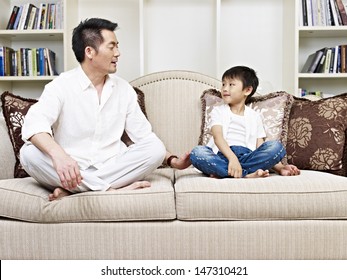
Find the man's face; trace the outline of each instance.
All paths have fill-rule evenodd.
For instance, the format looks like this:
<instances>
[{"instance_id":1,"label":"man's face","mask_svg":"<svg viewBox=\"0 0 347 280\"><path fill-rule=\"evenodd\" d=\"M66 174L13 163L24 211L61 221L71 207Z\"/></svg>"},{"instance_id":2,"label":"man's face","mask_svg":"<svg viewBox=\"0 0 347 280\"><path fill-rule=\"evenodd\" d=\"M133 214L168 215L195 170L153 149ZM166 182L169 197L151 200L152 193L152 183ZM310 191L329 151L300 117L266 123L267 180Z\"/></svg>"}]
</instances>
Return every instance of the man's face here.
<instances>
[{"instance_id":1,"label":"man's face","mask_svg":"<svg viewBox=\"0 0 347 280\"><path fill-rule=\"evenodd\" d=\"M101 33L103 37L104 41L100 45L97 52L95 51L93 54L93 60L92 58L93 67L95 67L97 71L103 72L104 75L114 73L117 71L117 66L118 58L120 54L118 47L118 41L114 32L107 30L102 30Z\"/></svg>"}]
</instances>

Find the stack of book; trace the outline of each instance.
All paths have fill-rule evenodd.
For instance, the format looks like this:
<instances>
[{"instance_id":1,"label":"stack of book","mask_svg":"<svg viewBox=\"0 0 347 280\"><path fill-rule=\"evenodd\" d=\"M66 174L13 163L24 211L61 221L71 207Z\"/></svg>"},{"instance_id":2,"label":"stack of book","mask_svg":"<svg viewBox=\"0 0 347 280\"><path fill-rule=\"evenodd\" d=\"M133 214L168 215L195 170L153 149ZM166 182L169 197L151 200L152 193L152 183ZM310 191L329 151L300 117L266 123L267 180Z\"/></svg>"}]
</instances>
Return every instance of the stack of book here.
<instances>
[{"instance_id":1,"label":"stack of book","mask_svg":"<svg viewBox=\"0 0 347 280\"><path fill-rule=\"evenodd\" d=\"M19 50L15 50L9 47L4 46L0 46L0 76L53 76L58 74L56 70L56 54L51 50L47 48L20 48Z\"/></svg>"},{"instance_id":2,"label":"stack of book","mask_svg":"<svg viewBox=\"0 0 347 280\"><path fill-rule=\"evenodd\" d=\"M301 0L301 6L300 4L301 11L299 20L301 26L334 26L347 25L347 13L346 15L347 7L347 0Z\"/></svg>"},{"instance_id":3,"label":"stack of book","mask_svg":"<svg viewBox=\"0 0 347 280\"><path fill-rule=\"evenodd\" d=\"M347 66L347 45L339 45L334 47L328 47L318 50L314 54L309 55L300 73L347 73L346 64Z\"/></svg>"},{"instance_id":4,"label":"stack of book","mask_svg":"<svg viewBox=\"0 0 347 280\"><path fill-rule=\"evenodd\" d=\"M315 96L324 98L323 97L323 92L321 91L310 91L306 89L300 88L299 89L299 96L303 97L308 96L313 96L311 95Z\"/></svg>"},{"instance_id":5,"label":"stack of book","mask_svg":"<svg viewBox=\"0 0 347 280\"><path fill-rule=\"evenodd\" d=\"M63 3L64 2L60 1L56 3L41 3L38 7L33 4L29 3L13 7L6 29L19 30L44 29L59 29L63 28Z\"/></svg>"}]
</instances>

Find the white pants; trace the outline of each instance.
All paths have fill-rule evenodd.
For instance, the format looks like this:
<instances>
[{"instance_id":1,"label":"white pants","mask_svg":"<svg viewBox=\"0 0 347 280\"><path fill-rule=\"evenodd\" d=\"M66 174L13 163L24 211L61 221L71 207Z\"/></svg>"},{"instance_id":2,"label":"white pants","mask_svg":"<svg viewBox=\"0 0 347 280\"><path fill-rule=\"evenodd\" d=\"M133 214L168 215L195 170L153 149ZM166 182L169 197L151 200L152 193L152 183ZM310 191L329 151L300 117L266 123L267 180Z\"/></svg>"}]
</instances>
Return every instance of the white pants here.
<instances>
[{"instance_id":1,"label":"white pants","mask_svg":"<svg viewBox=\"0 0 347 280\"><path fill-rule=\"evenodd\" d=\"M81 170L82 182L78 187L71 191L75 193L89 191L102 191L110 188L120 188L128 185L134 182L141 180L147 175L154 171L157 167L161 165L165 157L166 153L165 147L155 134L152 134L137 143L130 146L126 152L120 155L113 157L108 160L99 168L91 167L85 170ZM52 191L57 187L61 187L61 182L53 166L52 159L42 152L32 144L25 144L20 151L20 160L23 167L28 174L48 189Z\"/></svg>"}]
</instances>

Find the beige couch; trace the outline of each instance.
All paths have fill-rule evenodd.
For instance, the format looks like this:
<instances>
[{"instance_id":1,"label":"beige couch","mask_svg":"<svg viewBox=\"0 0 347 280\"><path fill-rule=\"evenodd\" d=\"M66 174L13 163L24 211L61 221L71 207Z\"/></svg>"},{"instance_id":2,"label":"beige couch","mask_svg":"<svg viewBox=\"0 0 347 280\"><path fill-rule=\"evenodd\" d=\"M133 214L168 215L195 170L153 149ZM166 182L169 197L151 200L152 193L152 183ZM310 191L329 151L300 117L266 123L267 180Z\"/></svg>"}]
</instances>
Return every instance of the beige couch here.
<instances>
[{"instance_id":1,"label":"beige couch","mask_svg":"<svg viewBox=\"0 0 347 280\"><path fill-rule=\"evenodd\" d=\"M284 177L272 173L270 178L254 179L214 179L206 177L191 168L184 170L161 168L147 178L153 183L151 188L137 191L91 192L74 195L50 203L47 198L48 192L42 188L31 178L12 178L15 159L4 119L0 118L0 242L0 259L347 259L347 178L319 171L303 170L300 176ZM148 75L133 81L132 85L137 87L145 93L147 115L157 133L171 151L180 154L197 145L201 131L201 106L200 97L204 90L221 87L219 81L201 74L185 71L168 71Z\"/></svg>"}]
</instances>

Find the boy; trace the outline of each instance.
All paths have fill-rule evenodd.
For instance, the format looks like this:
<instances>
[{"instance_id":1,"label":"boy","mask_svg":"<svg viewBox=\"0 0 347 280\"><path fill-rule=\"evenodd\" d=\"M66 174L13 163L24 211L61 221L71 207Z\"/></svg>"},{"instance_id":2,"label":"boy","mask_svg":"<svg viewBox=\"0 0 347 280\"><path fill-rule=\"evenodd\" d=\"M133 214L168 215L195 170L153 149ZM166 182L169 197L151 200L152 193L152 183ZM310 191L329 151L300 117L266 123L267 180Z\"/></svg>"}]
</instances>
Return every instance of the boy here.
<instances>
[{"instance_id":1,"label":"boy","mask_svg":"<svg viewBox=\"0 0 347 280\"><path fill-rule=\"evenodd\" d=\"M224 178L228 177L241 178L241 177L250 178L267 177L271 168L280 175L286 176L299 175L300 173L299 169L293 165L284 165L280 162L285 154L285 150L282 144L278 141L264 141L265 133L260 115L255 111L245 105L247 100L255 93L259 83L255 72L253 69L243 66L236 66L226 71L222 77L222 87L221 92L224 104L215 107L211 113L211 131L212 137L206 146L198 146L193 149L190 155L191 162L194 166L205 174L217 178Z\"/></svg>"}]
</instances>

